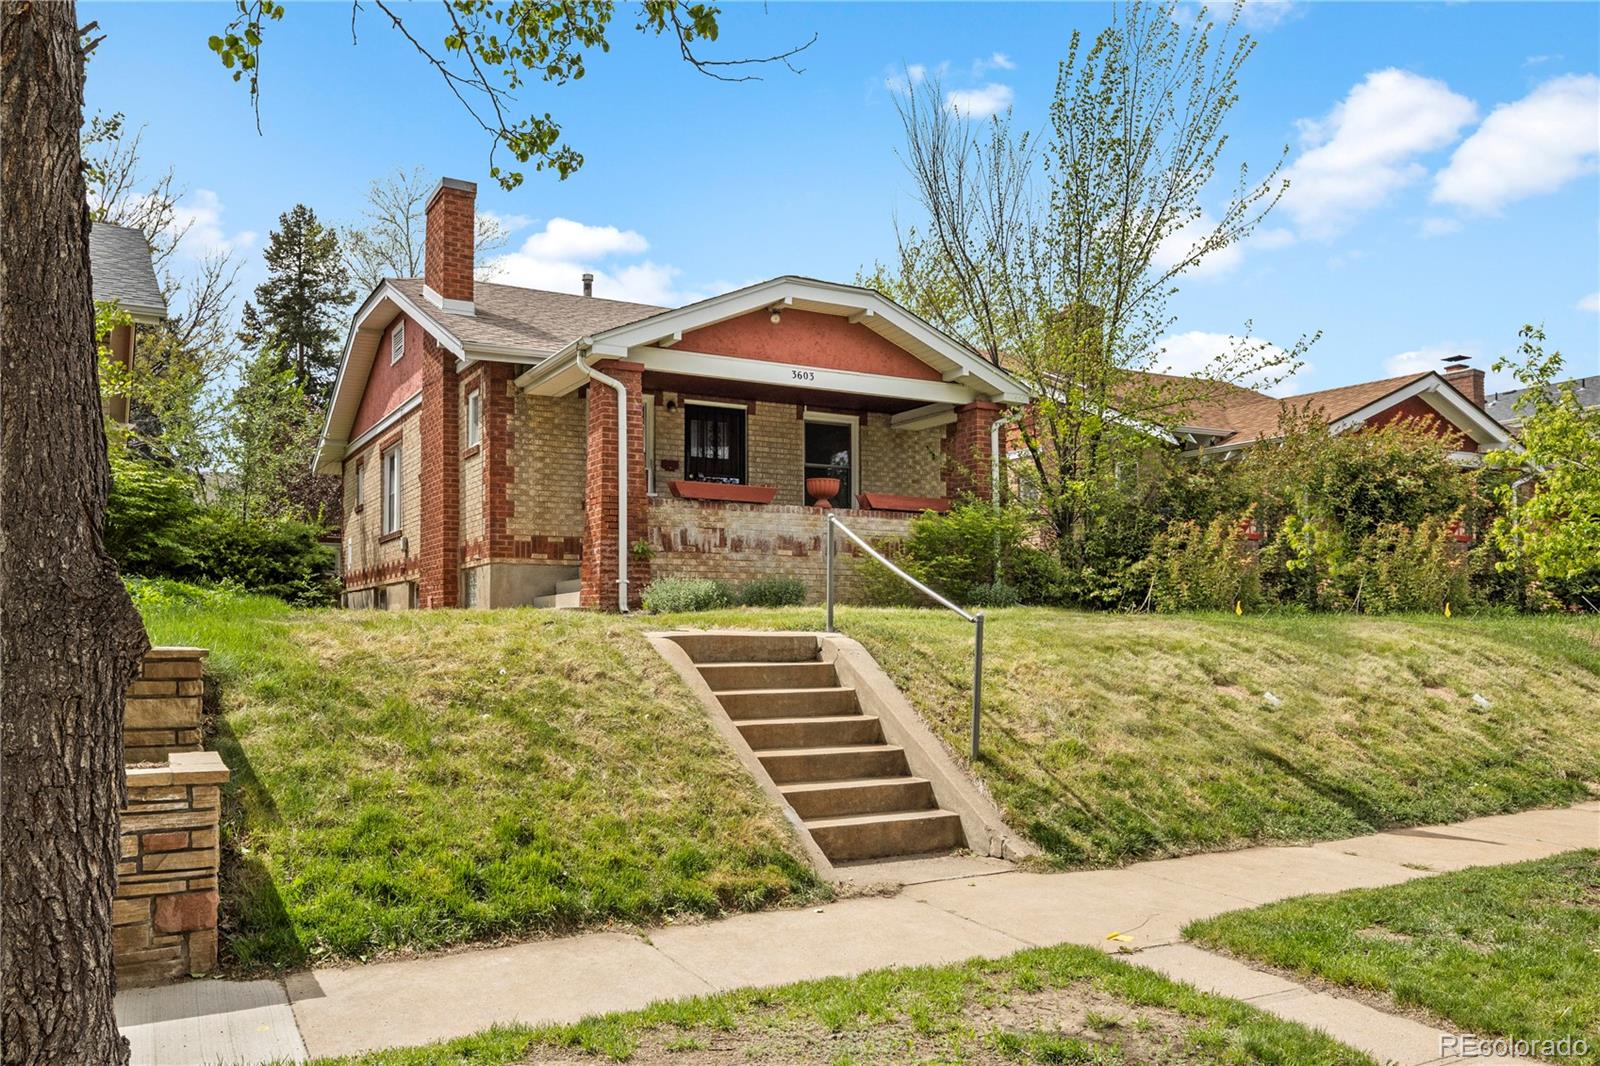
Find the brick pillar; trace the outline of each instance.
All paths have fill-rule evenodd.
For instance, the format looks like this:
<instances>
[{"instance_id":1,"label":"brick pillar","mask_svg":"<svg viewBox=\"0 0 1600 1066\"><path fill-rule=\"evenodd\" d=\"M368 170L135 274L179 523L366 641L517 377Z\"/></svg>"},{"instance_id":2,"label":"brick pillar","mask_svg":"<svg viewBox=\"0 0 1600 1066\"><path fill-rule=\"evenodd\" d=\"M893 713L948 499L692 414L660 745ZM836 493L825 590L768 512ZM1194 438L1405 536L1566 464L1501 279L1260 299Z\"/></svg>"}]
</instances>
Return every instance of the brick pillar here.
<instances>
[{"instance_id":1,"label":"brick pillar","mask_svg":"<svg viewBox=\"0 0 1600 1066\"><path fill-rule=\"evenodd\" d=\"M458 606L459 596L460 524L459 386L454 355L438 346L431 336L425 337L423 346L422 397L419 417L421 444L421 490L418 604L425 608Z\"/></svg>"},{"instance_id":2,"label":"brick pillar","mask_svg":"<svg viewBox=\"0 0 1600 1066\"><path fill-rule=\"evenodd\" d=\"M472 304L474 297L475 183L443 177L427 201L425 215L424 277L426 288L446 303L445 310Z\"/></svg>"},{"instance_id":3,"label":"brick pillar","mask_svg":"<svg viewBox=\"0 0 1600 1066\"><path fill-rule=\"evenodd\" d=\"M620 382L627 392L628 484L629 509L627 542L618 544L617 439L616 393L611 387L592 380L587 389L587 458L585 493L585 531L582 557L580 602L583 607L616 610L619 552L628 552L629 604L636 607L649 576L649 562L631 557L631 545L648 539L642 371L642 366L610 360L593 364L595 369Z\"/></svg>"},{"instance_id":4,"label":"brick pillar","mask_svg":"<svg viewBox=\"0 0 1600 1066\"><path fill-rule=\"evenodd\" d=\"M1458 367L1444 372L1442 377L1481 409L1485 404L1485 374L1484 370L1468 367Z\"/></svg>"},{"instance_id":5,"label":"brick pillar","mask_svg":"<svg viewBox=\"0 0 1600 1066\"><path fill-rule=\"evenodd\" d=\"M514 473L511 463L515 401L513 381L517 373L515 365L501 363L486 363L479 381L482 399L485 537L487 556L496 559L510 558L515 552L510 524L514 511L511 489Z\"/></svg>"},{"instance_id":6,"label":"brick pillar","mask_svg":"<svg viewBox=\"0 0 1600 1066\"><path fill-rule=\"evenodd\" d=\"M987 401L975 401L956 408L956 422L948 427L944 443L946 494L953 499L969 495L986 501L991 499L991 427L1001 414L1000 405Z\"/></svg>"}]
</instances>

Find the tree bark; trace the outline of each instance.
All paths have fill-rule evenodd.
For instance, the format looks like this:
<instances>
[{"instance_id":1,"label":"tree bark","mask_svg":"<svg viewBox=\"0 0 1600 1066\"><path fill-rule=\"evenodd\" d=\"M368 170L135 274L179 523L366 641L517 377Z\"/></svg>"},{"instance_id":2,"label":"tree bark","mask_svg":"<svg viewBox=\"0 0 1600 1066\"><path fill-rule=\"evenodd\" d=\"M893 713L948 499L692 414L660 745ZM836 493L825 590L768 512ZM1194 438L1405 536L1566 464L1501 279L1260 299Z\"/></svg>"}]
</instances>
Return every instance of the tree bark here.
<instances>
[{"instance_id":1,"label":"tree bark","mask_svg":"<svg viewBox=\"0 0 1600 1066\"><path fill-rule=\"evenodd\" d=\"M110 472L99 398L88 249L89 225L80 155L84 57L73 3L0 0L0 194L4 199L0 245L0 1059L9 1064L127 1063L128 1049L115 1022L111 909L118 863L119 809L126 793L122 759L122 702L148 641L101 538Z\"/></svg>"}]
</instances>

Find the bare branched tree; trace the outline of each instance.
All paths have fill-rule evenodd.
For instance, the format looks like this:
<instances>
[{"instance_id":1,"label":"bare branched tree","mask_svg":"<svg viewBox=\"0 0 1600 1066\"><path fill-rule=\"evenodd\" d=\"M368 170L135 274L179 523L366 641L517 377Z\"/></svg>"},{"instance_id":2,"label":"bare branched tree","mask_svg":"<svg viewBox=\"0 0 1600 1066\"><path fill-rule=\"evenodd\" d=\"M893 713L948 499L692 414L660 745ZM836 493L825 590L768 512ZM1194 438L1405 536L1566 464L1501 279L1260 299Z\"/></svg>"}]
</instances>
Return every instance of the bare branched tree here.
<instances>
[{"instance_id":1,"label":"bare branched tree","mask_svg":"<svg viewBox=\"0 0 1600 1066\"><path fill-rule=\"evenodd\" d=\"M410 278L422 276L426 201L434 186L434 180L424 167L418 166L408 171L398 168L388 177L370 182L362 224L341 227L341 241L347 269L356 287L358 299L372 291L385 277ZM511 231L494 215L481 213L476 217L475 254L477 280L489 280L495 271L489 259L507 245Z\"/></svg>"},{"instance_id":2,"label":"bare branched tree","mask_svg":"<svg viewBox=\"0 0 1600 1066\"><path fill-rule=\"evenodd\" d=\"M1225 122L1238 97L1238 76L1255 43L1237 30L1238 8L1223 25L1205 16L1185 25L1174 18L1173 5L1128 4L1087 48L1075 32L1060 68L1045 141L1014 129L1009 113L975 124L944 96L938 80L905 79L899 108L907 139L903 154L924 218L899 232L898 262L878 268L866 279L1024 379L1039 396L1017 427L1027 454L1025 476L1036 488L1066 563L1083 564L1104 500L1115 494L1117 473L1224 383L1248 379L1259 387L1291 371L1314 338L1303 337L1285 350L1245 336L1217 356L1197 381L1138 373L1163 365L1160 341L1176 323L1167 304L1182 276L1208 258L1248 238L1286 190L1281 156L1260 180L1243 164L1213 219L1204 206L1227 141Z\"/></svg>"}]
</instances>

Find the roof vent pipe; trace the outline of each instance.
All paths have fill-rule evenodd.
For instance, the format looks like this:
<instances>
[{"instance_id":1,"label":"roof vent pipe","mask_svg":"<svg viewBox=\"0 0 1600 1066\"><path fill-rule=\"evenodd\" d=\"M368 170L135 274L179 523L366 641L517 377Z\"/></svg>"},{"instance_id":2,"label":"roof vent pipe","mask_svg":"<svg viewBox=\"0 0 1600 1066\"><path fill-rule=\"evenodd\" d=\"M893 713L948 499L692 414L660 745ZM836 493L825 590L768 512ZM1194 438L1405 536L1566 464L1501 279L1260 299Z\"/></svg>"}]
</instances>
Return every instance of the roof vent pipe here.
<instances>
[{"instance_id":1,"label":"roof vent pipe","mask_svg":"<svg viewBox=\"0 0 1600 1066\"><path fill-rule=\"evenodd\" d=\"M594 274L586 272L582 275L583 297L593 297L593 288Z\"/></svg>"}]
</instances>

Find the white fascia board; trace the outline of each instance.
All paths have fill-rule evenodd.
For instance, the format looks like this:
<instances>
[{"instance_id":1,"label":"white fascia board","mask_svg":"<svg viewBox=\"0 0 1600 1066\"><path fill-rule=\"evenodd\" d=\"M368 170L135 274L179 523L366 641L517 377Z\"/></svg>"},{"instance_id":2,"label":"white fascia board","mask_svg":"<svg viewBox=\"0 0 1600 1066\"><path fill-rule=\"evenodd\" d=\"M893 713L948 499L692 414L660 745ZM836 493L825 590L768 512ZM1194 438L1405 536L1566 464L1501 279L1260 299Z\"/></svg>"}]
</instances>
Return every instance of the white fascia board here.
<instances>
[{"instance_id":1,"label":"white fascia board","mask_svg":"<svg viewBox=\"0 0 1600 1066\"><path fill-rule=\"evenodd\" d=\"M1396 405L1414 397L1421 397L1425 403L1448 421L1470 435L1479 443L1504 447L1511 442L1510 433L1436 373L1431 373L1392 393L1363 407L1330 425L1331 433L1340 433L1364 424L1371 418Z\"/></svg>"},{"instance_id":2,"label":"white fascia board","mask_svg":"<svg viewBox=\"0 0 1600 1066\"><path fill-rule=\"evenodd\" d=\"M371 427L345 446L344 453L346 457L364 447L390 429L422 404L422 393L420 389L413 394Z\"/></svg>"},{"instance_id":3,"label":"white fascia board","mask_svg":"<svg viewBox=\"0 0 1600 1066\"><path fill-rule=\"evenodd\" d=\"M913 431L934 428L953 423L958 419L951 404L931 404L894 414L890 419L890 426L892 430Z\"/></svg>"},{"instance_id":4,"label":"white fascia board","mask_svg":"<svg viewBox=\"0 0 1600 1066\"><path fill-rule=\"evenodd\" d=\"M643 348L635 351L632 360L646 369L666 373L750 383L935 403L963 404L973 401L972 389L943 382L818 368L811 366L682 351L678 349Z\"/></svg>"}]
</instances>

